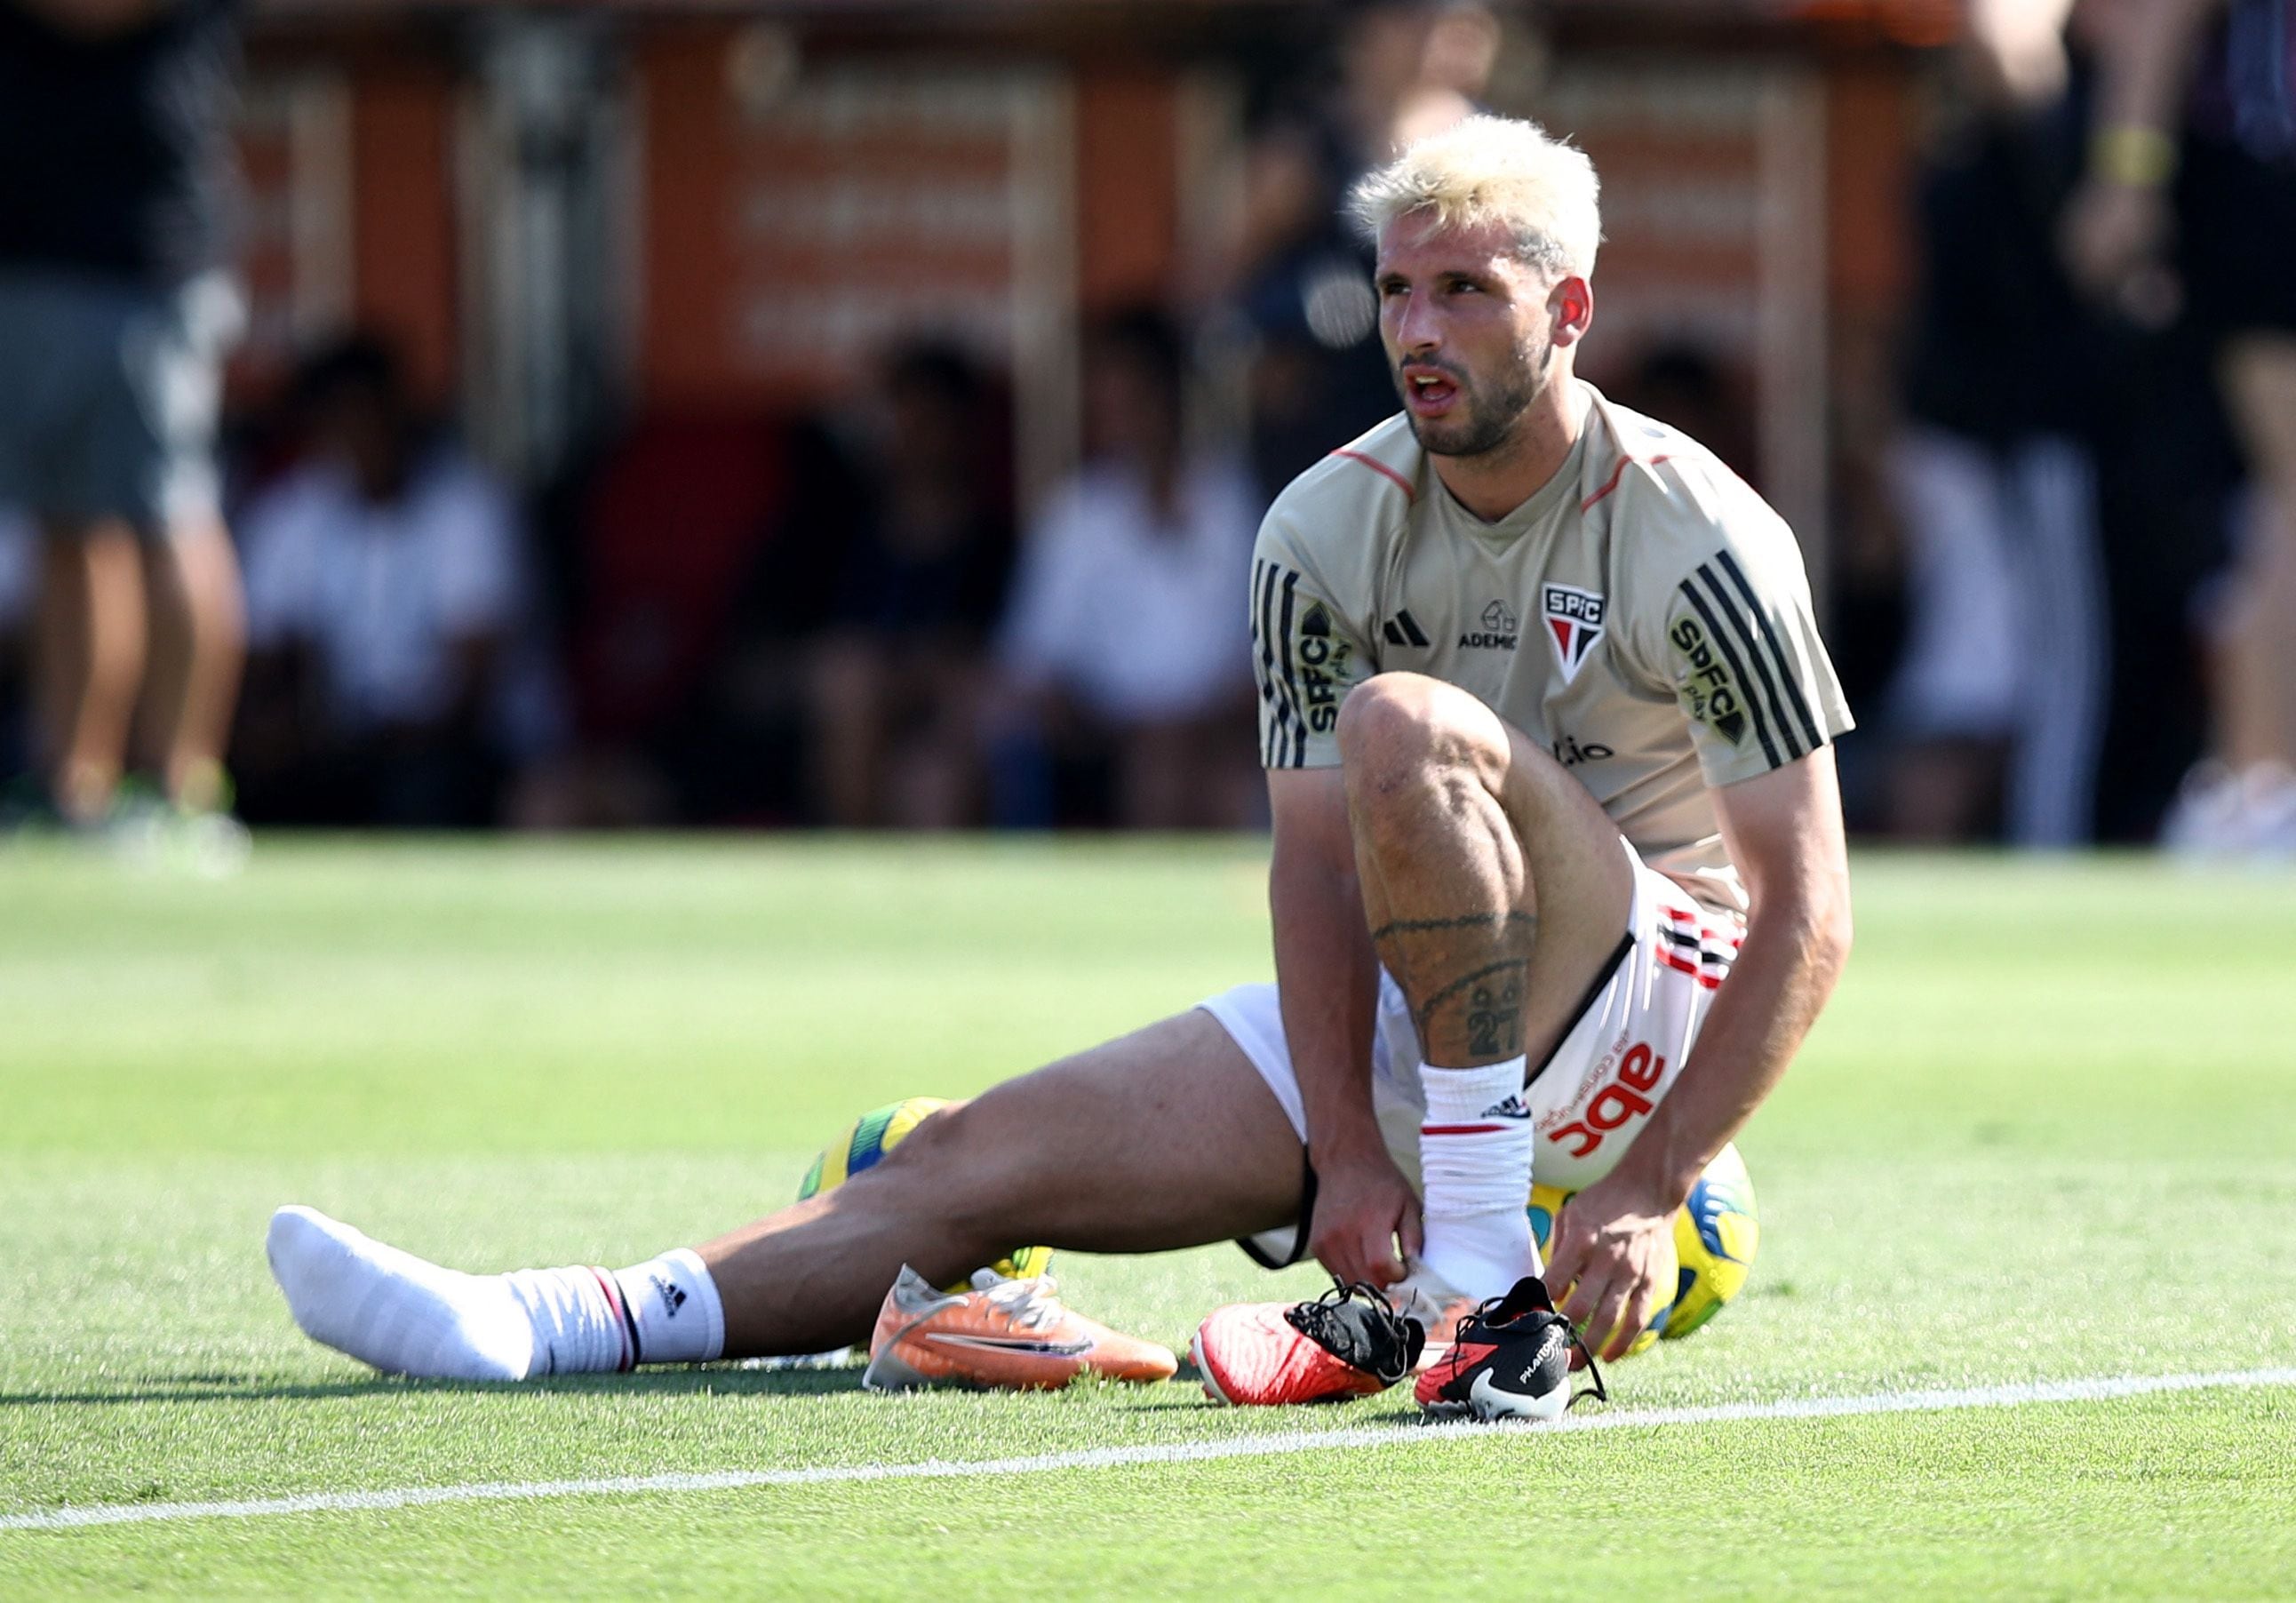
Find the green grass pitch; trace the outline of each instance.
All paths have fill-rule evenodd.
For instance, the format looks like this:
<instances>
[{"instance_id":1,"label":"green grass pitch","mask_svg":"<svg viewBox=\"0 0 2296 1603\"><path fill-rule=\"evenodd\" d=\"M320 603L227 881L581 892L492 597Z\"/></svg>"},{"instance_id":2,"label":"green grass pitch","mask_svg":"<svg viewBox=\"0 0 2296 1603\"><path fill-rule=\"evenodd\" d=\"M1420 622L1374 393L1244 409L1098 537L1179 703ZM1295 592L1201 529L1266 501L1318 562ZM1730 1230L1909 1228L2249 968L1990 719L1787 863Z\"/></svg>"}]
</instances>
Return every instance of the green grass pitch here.
<instances>
[{"instance_id":1,"label":"green grass pitch","mask_svg":"<svg viewBox=\"0 0 2296 1603\"><path fill-rule=\"evenodd\" d=\"M2296 1593L2296 1390L2270 1385L2008 1408L1465 1434L1418 1430L1398 1395L1324 1410L1216 1411L1188 1385L1016 1396L871 1397L849 1370L785 1376L722 1367L486 1389L379 1380L299 1336L266 1276L260 1237L274 1204L303 1200L461 1267L635 1260L778 1204L825 1133L858 1110L908 1092L957 1095L1268 970L1259 845L756 843L409 843L264 841L245 876L219 885L134 875L95 858L24 849L0 854L0 1518L73 1508L609 1476L982 1460L1312 1430L1392 1429L1374 1445L967 1478L865 1480L0 1531L0 1593L870 1596L1336 1595L2262 1597ZM1859 945L1841 994L1783 1089L1741 1139L1763 1204L1763 1249L1747 1295L1700 1334L1611 1371L1620 1410L2296 1365L2296 883L2182 874L2151 863L1863 857L1857 863ZM1144 1261L1065 1256L1054 1268L1082 1309L1178 1347L1218 1301L1312 1294L1312 1270L1267 1277L1226 1248Z\"/></svg>"}]
</instances>

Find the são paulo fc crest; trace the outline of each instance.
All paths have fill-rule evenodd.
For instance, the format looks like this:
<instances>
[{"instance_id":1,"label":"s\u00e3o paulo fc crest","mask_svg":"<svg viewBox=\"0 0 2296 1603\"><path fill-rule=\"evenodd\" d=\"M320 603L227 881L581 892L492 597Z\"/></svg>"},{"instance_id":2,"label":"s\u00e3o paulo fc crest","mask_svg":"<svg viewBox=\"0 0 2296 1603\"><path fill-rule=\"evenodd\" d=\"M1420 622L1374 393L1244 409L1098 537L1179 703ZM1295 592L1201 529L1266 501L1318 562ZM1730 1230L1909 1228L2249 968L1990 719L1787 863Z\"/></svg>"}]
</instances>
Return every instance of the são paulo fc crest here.
<instances>
[{"instance_id":1,"label":"s\u00e3o paulo fc crest","mask_svg":"<svg viewBox=\"0 0 2296 1603\"><path fill-rule=\"evenodd\" d=\"M1603 595L1562 584L1546 584L1542 588L1542 617L1566 683L1570 682L1599 639L1604 628L1605 599Z\"/></svg>"}]
</instances>

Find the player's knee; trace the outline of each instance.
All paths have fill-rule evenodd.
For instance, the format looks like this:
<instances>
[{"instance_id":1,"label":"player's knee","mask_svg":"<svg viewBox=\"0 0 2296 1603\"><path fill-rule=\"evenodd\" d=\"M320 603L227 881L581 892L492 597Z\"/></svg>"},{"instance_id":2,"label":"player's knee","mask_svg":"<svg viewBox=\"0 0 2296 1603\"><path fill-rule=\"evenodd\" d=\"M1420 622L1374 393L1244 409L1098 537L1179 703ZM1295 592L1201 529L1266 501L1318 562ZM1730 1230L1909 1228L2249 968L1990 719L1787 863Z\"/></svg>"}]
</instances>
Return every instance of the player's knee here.
<instances>
[{"instance_id":1,"label":"player's knee","mask_svg":"<svg viewBox=\"0 0 2296 1603\"><path fill-rule=\"evenodd\" d=\"M938 1109L917 1123L899 1144L885 1151L876 1168L886 1175L922 1188L946 1185L967 1168L967 1149L976 1144L971 1101L958 1101Z\"/></svg>"},{"instance_id":2,"label":"player's knee","mask_svg":"<svg viewBox=\"0 0 2296 1603\"><path fill-rule=\"evenodd\" d=\"M922 1121L878 1166L890 1179L895 1178L947 1229L988 1244L1004 1239L1015 1202L1029 1196L1028 1150L1002 1133L1003 1124L995 1109L982 1110L978 1099L953 1104Z\"/></svg>"},{"instance_id":3,"label":"player's knee","mask_svg":"<svg viewBox=\"0 0 2296 1603\"><path fill-rule=\"evenodd\" d=\"M1398 797L1410 795L1416 813L1418 799L1429 789L1456 788L1464 797L1487 785L1480 737L1459 703L1463 693L1439 681L1413 673L1397 672L1377 675L1357 686L1342 703L1336 732L1351 807L1359 823L1375 827Z\"/></svg>"},{"instance_id":4,"label":"player's knee","mask_svg":"<svg viewBox=\"0 0 2296 1603\"><path fill-rule=\"evenodd\" d=\"M1343 763L1349 769L1369 772L1423 767L1445 742L1446 730L1441 683L1423 675L1399 671L1378 674L1356 686L1342 701L1335 732Z\"/></svg>"}]
</instances>

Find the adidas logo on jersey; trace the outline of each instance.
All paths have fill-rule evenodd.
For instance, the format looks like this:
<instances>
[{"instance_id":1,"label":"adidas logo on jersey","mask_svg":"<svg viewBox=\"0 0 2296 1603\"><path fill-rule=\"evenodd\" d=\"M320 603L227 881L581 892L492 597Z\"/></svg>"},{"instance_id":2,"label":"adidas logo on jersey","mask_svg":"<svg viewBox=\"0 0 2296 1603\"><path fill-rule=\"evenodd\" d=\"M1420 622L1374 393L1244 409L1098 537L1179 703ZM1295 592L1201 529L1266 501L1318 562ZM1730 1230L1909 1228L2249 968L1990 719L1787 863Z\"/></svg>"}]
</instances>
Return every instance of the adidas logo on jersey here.
<instances>
[{"instance_id":1,"label":"adidas logo on jersey","mask_svg":"<svg viewBox=\"0 0 2296 1603\"><path fill-rule=\"evenodd\" d=\"M1425 648L1431 645L1431 641L1406 609L1401 610L1383 626L1382 635L1387 643L1395 645Z\"/></svg>"}]
</instances>

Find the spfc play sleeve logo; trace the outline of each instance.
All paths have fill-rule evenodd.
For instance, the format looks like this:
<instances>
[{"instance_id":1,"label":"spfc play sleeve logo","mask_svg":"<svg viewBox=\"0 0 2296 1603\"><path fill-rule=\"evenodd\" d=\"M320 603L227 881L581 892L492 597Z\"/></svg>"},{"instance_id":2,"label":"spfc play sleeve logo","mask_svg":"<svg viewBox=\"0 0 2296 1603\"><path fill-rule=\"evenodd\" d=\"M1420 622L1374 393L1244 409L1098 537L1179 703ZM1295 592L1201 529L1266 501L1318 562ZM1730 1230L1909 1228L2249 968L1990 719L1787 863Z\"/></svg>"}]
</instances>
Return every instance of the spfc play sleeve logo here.
<instances>
[{"instance_id":1,"label":"spfc play sleeve logo","mask_svg":"<svg viewBox=\"0 0 2296 1603\"><path fill-rule=\"evenodd\" d=\"M1346 641L1335 637L1330 617L1320 601L1309 604L1298 629L1298 676L1307 725L1317 733L1327 733L1336 727L1341 694L1345 685L1350 648Z\"/></svg>"},{"instance_id":2,"label":"spfc play sleeve logo","mask_svg":"<svg viewBox=\"0 0 2296 1603\"><path fill-rule=\"evenodd\" d=\"M1542 616L1550 639L1554 647L1565 684L1572 680L1601 637L1604 628L1605 601L1603 595L1562 584L1547 584L1542 588Z\"/></svg>"}]
</instances>

